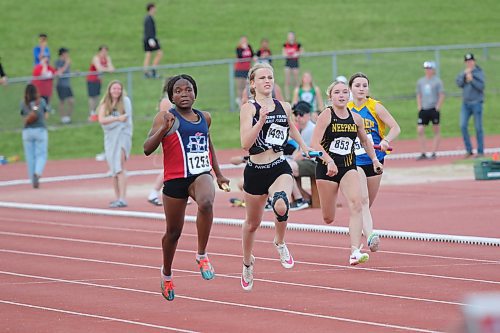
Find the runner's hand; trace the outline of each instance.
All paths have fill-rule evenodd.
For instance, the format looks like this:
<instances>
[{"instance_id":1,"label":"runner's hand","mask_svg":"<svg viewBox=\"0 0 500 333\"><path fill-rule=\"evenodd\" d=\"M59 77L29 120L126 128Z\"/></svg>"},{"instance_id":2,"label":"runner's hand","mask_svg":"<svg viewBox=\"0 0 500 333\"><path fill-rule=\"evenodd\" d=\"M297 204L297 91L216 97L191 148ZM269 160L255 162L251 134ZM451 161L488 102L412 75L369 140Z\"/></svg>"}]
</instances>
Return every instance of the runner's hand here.
<instances>
[{"instance_id":1,"label":"runner's hand","mask_svg":"<svg viewBox=\"0 0 500 333\"><path fill-rule=\"evenodd\" d=\"M338 168L337 167L333 161L329 161L331 162L327 163L327 171L326 175L330 177L331 177L335 176L338 172Z\"/></svg>"},{"instance_id":2,"label":"runner's hand","mask_svg":"<svg viewBox=\"0 0 500 333\"><path fill-rule=\"evenodd\" d=\"M218 175L220 176L217 176L217 183L219 188L224 191L228 192L230 191L230 187L229 186L230 180L222 175Z\"/></svg>"},{"instance_id":3,"label":"runner's hand","mask_svg":"<svg viewBox=\"0 0 500 333\"><path fill-rule=\"evenodd\" d=\"M383 173L383 166L381 162L377 160L373 163L373 167L376 174L380 174L379 175Z\"/></svg>"}]
</instances>

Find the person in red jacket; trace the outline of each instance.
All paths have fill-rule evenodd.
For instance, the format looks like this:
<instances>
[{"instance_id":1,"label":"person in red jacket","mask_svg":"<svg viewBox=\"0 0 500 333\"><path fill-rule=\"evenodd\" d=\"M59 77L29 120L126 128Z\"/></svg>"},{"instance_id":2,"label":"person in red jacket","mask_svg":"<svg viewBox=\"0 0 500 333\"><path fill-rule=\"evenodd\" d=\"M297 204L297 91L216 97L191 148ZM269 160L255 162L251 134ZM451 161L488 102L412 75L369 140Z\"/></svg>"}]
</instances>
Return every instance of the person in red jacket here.
<instances>
[{"instance_id":1,"label":"person in red jacket","mask_svg":"<svg viewBox=\"0 0 500 333\"><path fill-rule=\"evenodd\" d=\"M36 87L38 91L40 96L45 100L47 105L51 104L50 103L50 99L52 95L53 91L53 79L56 71L53 67L49 65L49 56L42 56L39 64L34 67L32 73L33 78L32 83Z\"/></svg>"},{"instance_id":2,"label":"person in red jacket","mask_svg":"<svg viewBox=\"0 0 500 333\"><path fill-rule=\"evenodd\" d=\"M299 85L299 58L303 51L301 44L296 41L295 32L288 32L287 39L283 46L282 53L286 58L285 69L285 83L284 87L285 97L287 101L291 100L290 90L291 78L292 73L293 75L293 81L292 90Z\"/></svg>"},{"instance_id":3,"label":"person in red jacket","mask_svg":"<svg viewBox=\"0 0 500 333\"><path fill-rule=\"evenodd\" d=\"M98 47L98 53L93 56L89 69L90 74L87 75L87 86L88 90L89 102L89 116L88 120L91 122L98 122L98 116L96 111L98 104L99 97L101 92L101 73L114 71L114 67L112 63L111 58L108 53L108 48L105 44Z\"/></svg>"},{"instance_id":4,"label":"person in red jacket","mask_svg":"<svg viewBox=\"0 0 500 333\"><path fill-rule=\"evenodd\" d=\"M250 68L252 64L252 60L254 53L252 47L248 44L248 40L247 36L241 36L239 43L236 49L237 60L244 59L248 61L236 62L235 61L234 68L237 91L237 99L236 103L240 106L242 95L242 93L246 86L246 81Z\"/></svg>"}]
</instances>

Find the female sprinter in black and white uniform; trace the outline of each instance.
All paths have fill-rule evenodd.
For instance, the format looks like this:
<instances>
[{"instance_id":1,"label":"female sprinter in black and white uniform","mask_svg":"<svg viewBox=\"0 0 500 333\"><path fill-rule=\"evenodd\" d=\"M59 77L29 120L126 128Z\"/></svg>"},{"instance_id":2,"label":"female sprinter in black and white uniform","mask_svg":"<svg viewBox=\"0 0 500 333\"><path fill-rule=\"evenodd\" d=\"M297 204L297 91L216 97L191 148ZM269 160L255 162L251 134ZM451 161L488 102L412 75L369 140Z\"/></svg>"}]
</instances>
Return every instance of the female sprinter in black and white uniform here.
<instances>
[{"instance_id":1,"label":"female sprinter in black and white uniform","mask_svg":"<svg viewBox=\"0 0 500 333\"><path fill-rule=\"evenodd\" d=\"M283 155L283 150L289 136L299 143L301 149L304 153L310 150L305 144L298 131L291 119L292 110L289 104L272 98L272 94L274 83L274 75L272 67L266 63L258 63L249 70L249 82L254 99L242 106L240 114L240 132L242 147L249 152L250 157L244 172L244 186L246 209L246 217L243 227L243 269L241 284L244 290L251 290L253 285L253 267L255 259L252 253L255 233L261 222L267 198L271 199L273 210L276 216L276 231L274 243L279 254L282 265L286 268L292 268L294 264L293 258L284 241L286 226L293 183L292 170Z\"/></svg>"},{"instance_id":2,"label":"female sprinter in black and white uniform","mask_svg":"<svg viewBox=\"0 0 500 333\"><path fill-rule=\"evenodd\" d=\"M316 180L324 222L329 224L334 221L337 196L339 187L347 201L350 213L349 224L349 231L351 246L351 254L349 260L350 265L366 262L369 258L368 253L361 253L362 241L361 242L362 232L361 187L359 178L357 173L354 146L357 136L361 143L372 160L374 170L378 173L382 173L382 165L376 157L374 149L364 130L363 121L359 115L352 113L346 106L349 100L349 89L344 82L335 81L327 88L327 94L332 104L320 114L314 130L311 142L311 146L316 150L323 152L323 156L319 158L316 168Z\"/></svg>"}]
</instances>

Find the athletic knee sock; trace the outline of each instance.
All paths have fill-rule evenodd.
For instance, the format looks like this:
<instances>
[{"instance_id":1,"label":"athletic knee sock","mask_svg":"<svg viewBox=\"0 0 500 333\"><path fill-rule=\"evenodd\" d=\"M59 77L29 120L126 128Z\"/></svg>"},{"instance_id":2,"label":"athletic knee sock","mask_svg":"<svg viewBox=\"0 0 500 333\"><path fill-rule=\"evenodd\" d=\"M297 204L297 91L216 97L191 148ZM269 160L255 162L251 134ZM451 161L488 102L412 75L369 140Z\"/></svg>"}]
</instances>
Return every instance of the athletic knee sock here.
<instances>
[{"instance_id":1,"label":"athletic knee sock","mask_svg":"<svg viewBox=\"0 0 500 333\"><path fill-rule=\"evenodd\" d=\"M198 261L202 261L200 260L206 259L208 258L207 253L201 254L201 255L197 253L196 256L196 260Z\"/></svg>"}]
</instances>

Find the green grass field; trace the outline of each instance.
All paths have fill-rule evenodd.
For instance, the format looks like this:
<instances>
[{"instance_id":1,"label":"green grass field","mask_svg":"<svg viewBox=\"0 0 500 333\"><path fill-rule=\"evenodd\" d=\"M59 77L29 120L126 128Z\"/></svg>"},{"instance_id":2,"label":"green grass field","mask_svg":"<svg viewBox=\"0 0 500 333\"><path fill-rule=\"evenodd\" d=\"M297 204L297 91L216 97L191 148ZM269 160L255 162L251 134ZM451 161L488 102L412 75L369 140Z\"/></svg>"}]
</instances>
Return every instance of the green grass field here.
<instances>
[{"instance_id":1,"label":"green grass field","mask_svg":"<svg viewBox=\"0 0 500 333\"><path fill-rule=\"evenodd\" d=\"M273 53L279 54L288 30L295 31L306 52L336 50L497 42L500 25L496 14L500 8L500 3L493 0L472 2L468 1L366 1L346 2L319 0L313 2L277 0L273 1L232 2L220 1L171 0L158 2L156 21L159 38L165 53L163 64L171 64L216 59L233 58L239 35L246 34L255 49L263 36L269 38ZM100 44L108 44L116 68L140 67L143 61L142 42L142 25L146 1L126 1L122 2L90 0L84 1L27 0L18 3L6 1L0 2L0 33L2 40L0 51L3 66L10 77L29 76L32 68L32 50L39 32L47 32L53 56L62 45L70 49L73 71L86 71L92 56ZM339 72L347 76L356 71L366 72L372 80L372 95L382 101L402 126L401 138L415 138L416 103L413 97L416 80L423 75L422 61L433 58L433 52L420 52L364 56L345 56L338 59ZM213 116L212 138L217 148L239 147L238 113L229 113L228 69L225 65L183 70L195 77L199 85L199 97L195 107L211 111ZM98 124L86 124L87 104L84 78L73 78L72 83L77 103L73 126L59 127L57 114L50 119L49 152L51 159L90 157L102 150L102 132ZM21 126L18 108L23 92L24 84L11 84L0 88L0 155L22 155ZM134 132L133 153L141 153L143 141L149 129L159 96L162 82L157 80L147 80L138 72L133 74ZM443 108L442 127L444 136L459 136L458 117L460 106L459 90L454 85L455 75L463 68L463 50L442 52L441 57L441 74L448 96ZM487 76L487 91L484 119L486 134L500 134L500 119L494 107L500 104L500 49L490 49L487 58L483 56L483 50L474 50ZM302 59L301 69L312 71L317 84L324 90L332 79L331 58L315 58ZM277 83L283 83L282 61L275 61ZM126 81L125 73L106 76L105 81L117 78ZM175 74L181 70L163 71L164 76Z\"/></svg>"}]
</instances>

